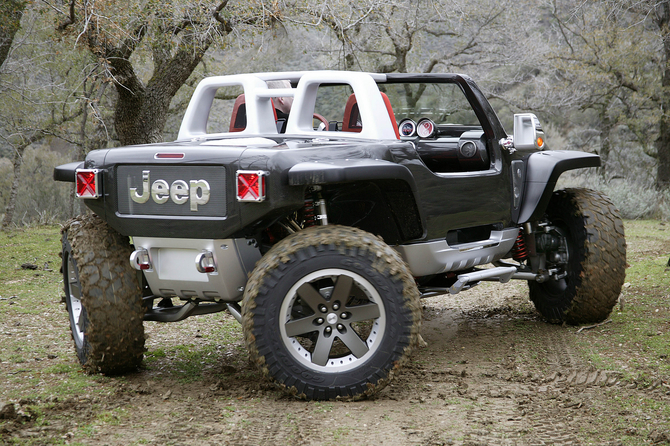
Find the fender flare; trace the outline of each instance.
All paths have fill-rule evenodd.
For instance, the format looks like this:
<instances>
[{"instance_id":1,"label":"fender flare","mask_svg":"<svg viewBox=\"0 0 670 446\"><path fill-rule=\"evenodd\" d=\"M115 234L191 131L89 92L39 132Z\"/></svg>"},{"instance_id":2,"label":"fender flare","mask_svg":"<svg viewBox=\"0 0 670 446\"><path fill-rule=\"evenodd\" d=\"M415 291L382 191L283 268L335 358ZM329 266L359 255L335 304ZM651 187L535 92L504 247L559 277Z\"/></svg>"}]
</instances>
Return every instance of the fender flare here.
<instances>
[{"instance_id":1,"label":"fender flare","mask_svg":"<svg viewBox=\"0 0 670 446\"><path fill-rule=\"evenodd\" d=\"M84 161L78 161L65 164L54 167L53 178L56 181L69 182L76 183L76 170L84 167Z\"/></svg>"},{"instance_id":2,"label":"fender flare","mask_svg":"<svg viewBox=\"0 0 670 446\"><path fill-rule=\"evenodd\" d=\"M545 211L552 195L559 176L566 171L583 168L594 167L599 167L601 163L600 157L595 154L577 151L557 150L553 151L537 152L527 156L523 198L516 222L520 224L541 218Z\"/></svg>"}]
</instances>

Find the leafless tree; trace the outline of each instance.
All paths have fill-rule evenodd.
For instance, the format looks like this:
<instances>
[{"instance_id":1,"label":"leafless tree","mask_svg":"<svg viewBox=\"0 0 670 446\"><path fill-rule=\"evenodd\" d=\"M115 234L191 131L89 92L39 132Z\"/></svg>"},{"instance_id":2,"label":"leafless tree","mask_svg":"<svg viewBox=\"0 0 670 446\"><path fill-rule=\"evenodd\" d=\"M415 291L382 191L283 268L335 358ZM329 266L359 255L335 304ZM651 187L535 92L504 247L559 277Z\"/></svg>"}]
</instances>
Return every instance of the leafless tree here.
<instances>
[{"instance_id":1,"label":"leafless tree","mask_svg":"<svg viewBox=\"0 0 670 446\"><path fill-rule=\"evenodd\" d=\"M80 84L81 72L88 62L80 58L64 56L57 43L52 42L50 35L53 26L33 7L25 4L21 10L21 27L14 32L12 45L0 73L0 92L4 106L0 110L0 148L12 158L12 179L7 203L2 223L2 229L7 228L13 220L22 173L23 158L26 148L49 137L56 137L66 140L71 140L69 124L83 113L84 108L77 93Z\"/></svg>"},{"instance_id":2,"label":"leafless tree","mask_svg":"<svg viewBox=\"0 0 670 446\"><path fill-rule=\"evenodd\" d=\"M201 61L212 44L227 45L227 37L236 36L249 27L262 27L276 19L277 14L260 0L248 2L231 2L227 0L214 3L203 0L162 2L158 1L70 0L67 9L63 11L59 30L78 44L86 47L97 59L100 69L115 88L117 96L114 118L115 130L122 145L157 142L162 140L162 131L166 121L171 100ZM141 71L148 66L148 74ZM50 4L54 9L58 9L57 4Z\"/></svg>"},{"instance_id":3,"label":"leafless tree","mask_svg":"<svg viewBox=\"0 0 670 446\"><path fill-rule=\"evenodd\" d=\"M591 137L585 138L586 149L598 152L603 160L602 174L606 177L622 173L623 166L618 166L619 172L609 172L611 153L632 142L646 155L658 159L657 183L660 187L670 179L670 120L664 123L666 109L670 104L670 97L665 98L664 82L670 83L670 69L665 67L668 63L670 48L664 14L669 2L649 0L604 0L591 2L546 0L534 6L537 16L535 29L529 29L536 46L520 56L517 75L512 77L515 86L501 95L516 108L525 108L551 114L564 130L570 127L581 127L584 135L598 135L596 145Z\"/></svg>"},{"instance_id":4,"label":"leafless tree","mask_svg":"<svg viewBox=\"0 0 670 446\"><path fill-rule=\"evenodd\" d=\"M312 18L311 23L329 29L336 40L335 50L339 56L340 66L345 69L360 69L386 73L393 72L425 72L461 70L467 67L478 67L492 63L500 63L500 33L504 30L505 20L511 3L503 0L482 8L462 0L414 0L392 1L388 0L332 1L309 1L296 8Z\"/></svg>"}]
</instances>

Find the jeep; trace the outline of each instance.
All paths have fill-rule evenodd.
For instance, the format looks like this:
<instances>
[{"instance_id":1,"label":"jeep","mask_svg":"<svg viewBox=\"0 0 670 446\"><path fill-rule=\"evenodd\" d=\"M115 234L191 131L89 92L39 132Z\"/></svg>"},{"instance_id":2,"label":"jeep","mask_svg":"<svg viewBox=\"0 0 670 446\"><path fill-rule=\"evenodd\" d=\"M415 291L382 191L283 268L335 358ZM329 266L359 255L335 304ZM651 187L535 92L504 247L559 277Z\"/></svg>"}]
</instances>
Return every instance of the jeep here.
<instances>
[{"instance_id":1,"label":"jeep","mask_svg":"<svg viewBox=\"0 0 670 446\"><path fill-rule=\"evenodd\" d=\"M76 183L76 194L92 212L68 221L61 232L65 298L76 352L85 371L113 374L138 369L145 353L143 321L176 322L194 315L228 311L241 323L250 358L266 376L291 395L310 400L357 399L375 394L390 381L420 342L421 297L465 291L483 281L527 280L530 300L549 323L595 323L607 318L618 299L625 275L625 241L622 220L610 200L601 193L585 189L554 190L559 176L569 170L600 166L597 154L548 149L539 119L531 113L515 114L513 134L508 136L491 105L472 79L461 74L380 74L356 72L314 71L231 75L206 78L196 88L174 142L94 150L82 161L55 167L54 180ZM278 102L292 104L289 114L276 109Z\"/></svg>"}]
</instances>

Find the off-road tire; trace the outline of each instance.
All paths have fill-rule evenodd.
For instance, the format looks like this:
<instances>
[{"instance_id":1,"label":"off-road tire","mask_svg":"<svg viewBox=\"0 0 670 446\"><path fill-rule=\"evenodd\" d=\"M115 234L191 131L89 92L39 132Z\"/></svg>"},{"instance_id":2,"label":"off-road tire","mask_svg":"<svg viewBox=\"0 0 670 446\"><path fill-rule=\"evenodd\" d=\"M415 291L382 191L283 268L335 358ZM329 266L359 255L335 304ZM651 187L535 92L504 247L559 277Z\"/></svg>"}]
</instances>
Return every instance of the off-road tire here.
<instances>
[{"instance_id":1,"label":"off-road tire","mask_svg":"<svg viewBox=\"0 0 670 446\"><path fill-rule=\"evenodd\" d=\"M529 282L530 298L539 312L551 323L583 324L603 321L608 317L617 301L625 278L626 256L626 247L623 224L618 211L609 199L601 193L586 189L567 189L554 192L546 213L549 221L566 232L569 256L566 278L558 281L550 280L543 283Z\"/></svg>"},{"instance_id":2,"label":"off-road tire","mask_svg":"<svg viewBox=\"0 0 670 446\"><path fill-rule=\"evenodd\" d=\"M354 228L333 225L309 228L289 236L274 246L260 261L250 276L242 304L244 337L252 360L266 376L273 380L289 394L308 400L358 399L377 393L393 378L399 368L405 363L418 342L421 318L418 289L404 262L397 253L374 235ZM316 324L310 342L303 337L312 327L296 329L302 334L291 335L291 323L308 322ZM371 319L364 330L343 318L354 320ZM336 351L337 342L356 348ZM368 296L354 303L351 296ZM312 352L300 342L312 343ZM319 312L320 305L328 305L327 311ZM329 345L330 336L341 340ZM364 313L371 308L375 316ZM350 345L337 336L342 335ZM356 307L361 301L367 304ZM357 338L347 336L354 333ZM348 316L338 316L348 312ZM319 326L319 316L323 316Z\"/></svg>"},{"instance_id":3,"label":"off-road tire","mask_svg":"<svg viewBox=\"0 0 670 446\"><path fill-rule=\"evenodd\" d=\"M62 229L62 255L65 298L77 356L85 371L92 373L117 374L135 370L140 366L143 358L145 341L143 323L144 308L136 271L131 268L129 258L132 251L128 238L121 235L96 216L80 216L68 221Z\"/></svg>"}]
</instances>

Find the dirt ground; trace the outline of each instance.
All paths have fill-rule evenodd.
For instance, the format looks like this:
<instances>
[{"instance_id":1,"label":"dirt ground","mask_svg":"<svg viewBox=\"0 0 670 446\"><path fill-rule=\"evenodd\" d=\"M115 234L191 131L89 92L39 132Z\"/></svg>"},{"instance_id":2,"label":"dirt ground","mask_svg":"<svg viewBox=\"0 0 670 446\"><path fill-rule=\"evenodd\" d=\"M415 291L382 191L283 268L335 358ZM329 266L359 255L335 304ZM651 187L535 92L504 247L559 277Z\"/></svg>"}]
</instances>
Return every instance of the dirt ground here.
<instances>
[{"instance_id":1,"label":"dirt ground","mask_svg":"<svg viewBox=\"0 0 670 446\"><path fill-rule=\"evenodd\" d=\"M17 413L0 425L0 444L171 445L493 445L670 444L670 389L667 358L633 358L646 348L626 344L625 313L636 297L632 294L614 310L610 323L588 328L550 325L542 321L528 301L526 284L485 284L455 296L441 296L425 299L422 335L428 345L418 351L396 380L373 399L357 402L306 402L284 396L249 366L241 335L232 317L227 314L200 316L175 324L146 323L148 353L144 371L122 377L84 377L81 389L71 394L14 401ZM26 364L1 364L8 375L26 369ZM69 373L55 376L60 379L77 379L71 368ZM76 367L74 355L70 350L67 367ZM668 326L653 335L667 339ZM46 374L41 378L47 385L55 385ZM64 315L61 322L66 333L67 321Z\"/></svg>"}]
</instances>

